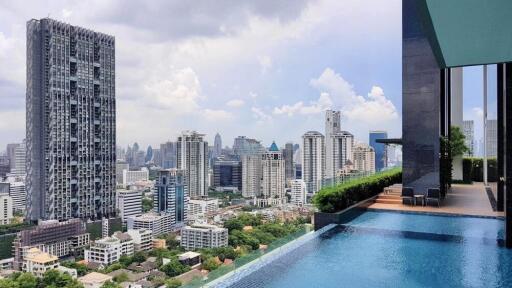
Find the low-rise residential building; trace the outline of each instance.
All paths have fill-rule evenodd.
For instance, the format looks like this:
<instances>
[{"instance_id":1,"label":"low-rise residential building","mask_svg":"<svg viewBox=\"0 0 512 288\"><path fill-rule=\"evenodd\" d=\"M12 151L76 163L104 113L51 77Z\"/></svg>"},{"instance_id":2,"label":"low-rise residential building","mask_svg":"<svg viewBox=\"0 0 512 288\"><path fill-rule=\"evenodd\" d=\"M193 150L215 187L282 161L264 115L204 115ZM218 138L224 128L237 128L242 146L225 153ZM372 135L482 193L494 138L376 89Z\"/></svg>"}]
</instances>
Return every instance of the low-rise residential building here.
<instances>
[{"instance_id":1,"label":"low-rise residential building","mask_svg":"<svg viewBox=\"0 0 512 288\"><path fill-rule=\"evenodd\" d=\"M119 260L122 255L129 255L133 254L134 249L133 242L127 233L118 233L111 237L106 237L92 242L89 249L85 249L84 254L84 259L88 262L101 263L99 264L109 265Z\"/></svg>"},{"instance_id":2,"label":"low-rise residential building","mask_svg":"<svg viewBox=\"0 0 512 288\"><path fill-rule=\"evenodd\" d=\"M8 258L4 259L1 259L0 262L0 270L14 269L13 268L13 266L14 258Z\"/></svg>"},{"instance_id":3,"label":"low-rise residential building","mask_svg":"<svg viewBox=\"0 0 512 288\"><path fill-rule=\"evenodd\" d=\"M173 220L171 214L163 213L159 214L155 213L148 213L138 216L131 216L127 218L127 229L147 229L152 231L153 238L154 237L171 232L176 228L172 226Z\"/></svg>"},{"instance_id":4,"label":"low-rise residential building","mask_svg":"<svg viewBox=\"0 0 512 288\"><path fill-rule=\"evenodd\" d=\"M116 198L117 208L119 212L119 216L121 217L123 224L126 224L127 218L130 216L138 216L142 214L142 197L143 191L138 189L130 190L118 189L116 194Z\"/></svg>"},{"instance_id":5,"label":"low-rise residential building","mask_svg":"<svg viewBox=\"0 0 512 288\"><path fill-rule=\"evenodd\" d=\"M31 273L37 277L42 277L45 272L52 269L56 269L59 265L58 257L42 251L37 248L32 248L28 250L23 262L22 271Z\"/></svg>"},{"instance_id":6,"label":"low-rise residential building","mask_svg":"<svg viewBox=\"0 0 512 288\"><path fill-rule=\"evenodd\" d=\"M306 204L306 186L304 181L300 179L289 180L290 186L290 203L298 206L302 206Z\"/></svg>"},{"instance_id":7,"label":"low-rise residential building","mask_svg":"<svg viewBox=\"0 0 512 288\"><path fill-rule=\"evenodd\" d=\"M26 207L26 191L24 179L23 177L15 177L11 176L6 178L5 182L0 182L0 195L7 195L11 197L13 202L12 206L14 211L24 212Z\"/></svg>"},{"instance_id":8,"label":"low-rise residential building","mask_svg":"<svg viewBox=\"0 0 512 288\"><path fill-rule=\"evenodd\" d=\"M181 264L193 267L199 265L201 262L201 254L196 252L190 251L178 255L178 259Z\"/></svg>"},{"instance_id":9,"label":"low-rise residential building","mask_svg":"<svg viewBox=\"0 0 512 288\"><path fill-rule=\"evenodd\" d=\"M5 225L10 224L13 219L13 200L10 196L4 195L0 195L0 225Z\"/></svg>"},{"instance_id":10,"label":"low-rise residential building","mask_svg":"<svg viewBox=\"0 0 512 288\"><path fill-rule=\"evenodd\" d=\"M64 273L69 275L74 279L76 279L78 275L77 270L77 269L70 268L62 266L59 266L55 269L62 273Z\"/></svg>"},{"instance_id":11,"label":"low-rise residential building","mask_svg":"<svg viewBox=\"0 0 512 288\"><path fill-rule=\"evenodd\" d=\"M188 226L184 227L181 231L181 238L180 245L187 250L191 250L203 248L210 248L228 246L228 229L219 227L212 225L203 224L201 225L196 225Z\"/></svg>"},{"instance_id":12,"label":"low-rise residential building","mask_svg":"<svg viewBox=\"0 0 512 288\"><path fill-rule=\"evenodd\" d=\"M134 244L134 248L135 252L142 251L148 251L152 249L153 245L152 231L147 229L129 229L126 233L130 235L132 239Z\"/></svg>"},{"instance_id":13,"label":"low-rise residential building","mask_svg":"<svg viewBox=\"0 0 512 288\"><path fill-rule=\"evenodd\" d=\"M219 208L219 204L218 199L214 198L210 199L190 199L188 203L188 215L189 219L193 220L198 217L198 216L217 212Z\"/></svg>"},{"instance_id":14,"label":"low-rise residential building","mask_svg":"<svg viewBox=\"0 0 512 288\"><path fill-rule=\"evenodd\" d=\"M90 273L78 278L78 280L84 287L85 288L99 288L107 282L111 282L113 279L113 277L108 275L96 272L92 272Z\"/></svg>"}]
</instances>

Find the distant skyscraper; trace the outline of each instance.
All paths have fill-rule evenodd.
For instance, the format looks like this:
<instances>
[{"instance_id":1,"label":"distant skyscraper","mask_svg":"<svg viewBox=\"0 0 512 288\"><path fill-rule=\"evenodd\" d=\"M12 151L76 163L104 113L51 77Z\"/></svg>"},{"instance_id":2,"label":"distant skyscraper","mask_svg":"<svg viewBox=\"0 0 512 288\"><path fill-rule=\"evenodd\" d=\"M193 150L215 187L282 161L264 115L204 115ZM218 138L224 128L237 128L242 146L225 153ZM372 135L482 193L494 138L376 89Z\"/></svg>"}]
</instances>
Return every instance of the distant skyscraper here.
<instances>
[{"instance_id":1,"label":"distant skyscraper","mask_svg":"<svg viewBox=\"0 0 512 288\"><path fill-rule=\"evenodd\" d=\"M487 157L490 158L496 158L497 156L497 120L495 119L488 119L487 122L487 134L486 143Z\"/></svg>"},{"instance_id":2,"label":"distant skyscraper","mask_svg":"<svg viewBox=\"0 0 512 288\"><path fill-rule=\"evenodd\" d=\"M218 132L215 136L214 142L213 157L219 157L221 154L222 156L222 141L221 137L219 133Z\"/></svg>"},{"instance_id":3,"label":"distant skyscraper","mask_svg":"<svg viewBox=\"0 0 512 288\"><path fill-rule=\"evenodd\" d=\"M153 157L153 150L150 144L147 149L147 151L145 157L145 163L147 163L151 161Z\"/></svg>"},{"instance_id":4,"label":"distant skyscraper","mask_svg":"<svg viewBox=\"0 0 512 288\"><path fill-rule=\"evenodd\" d=\"M154 212L170 214L172 215L171 225L181 225L185 223L187 219L187 210L189 198L189 194L187 184L185 171L177 169L168 169L159 171L155 187L154 202Z\"/></svg>"},{"instance_id":5,"label":"distant skyscraper","mask_svg":"<svg viewBox=\"0 0 512 288\"><path fill-rule=\"evenodd\" d=\"M25 177L26 175L26 144L25 139L21 144L16 147L14 153L13 165L11 165L11 174L18 177Z\"/></svg>"},{"instance_id":6,"label":"distant skyscraper","mask_svg":"<svg viewBox=\"0 0 512 288\"><path fill-rule=\"evenodd\" d=\"M9 159L10 167L10 169L14 169L15 150L20 144L18 143L9 143L11 144L7 144L6 151L7 159Z\"/></svg>"},{"instance_id":7,"label":"distant skyscraper","mask_svg":"<svg viewBox=\"0 0 512 288\"><path fill-rule=\"evenodd\" d=\"M463 131L465 138L465 144L468 149L468 150L465 154L465 156L471 157L475 156L476 152L475 146L474 131L474 121L472 120L464 120L463 123Z\"/></svg>"},{"instance_id":8,"label":"distant skyscraper","mask_svg":"<svg viewBox=\"0 0 512 288\"><path fill-rule=\"evenodd\" d=\"M191 198L206 197L208 188L208 143L202 138L205 136L194 131L184 131L181 136L178 137L177 146L177 168L185 171L188 191Z\"/></svg>"},{"instance_id":9,"label":"distant skyscraper","mask_svg":"<svg viewBox=\"0 0 512 288\"><path fill-rule=\"evenodd\" d=\"M291 180L295 179L295 171L294 158L294 154L293 143L287 143L285 144L285 148L283 151L283 155L285 162L285 179L287 183Z\"/></svg>"},{"instance_id":10,"label":"distant skyscraper","mask_svg":"<svg viewBox=\"0 0 512 288\"><path fill-rule=\"evenodd\" d=\"M254 154L246 154L241 156L242 170L242 196L248 198L252 198L256 196L260 195L261 189L262 165L261 167L262 153L256 153Z\"/></svg>"},{"instance_id":11,"label":"distant skyscraper","mask_svg":"<svg viewBox=\"0 0 512 288\"><path fill-rule=\"evenodd\" d=\"M373 148L365 144L358 144L354 146L353 151L354 157L353 155L354 160L353 165L355 170L362 172L375 173L376 170L375 165L375 153Z\"/></svg>"},{"instance_id":12,"label":"distant skyscraper","mask_svg":"<svg viewBox=\"0 0 512 288\"><path fill-rule=\"evenodd\" d=\"M285 162L282 153L274 141L266 153L263 154L262 159L262 188L261 193L256 200L256 206L262 207L267 206L283 204L285 200Z\"/></svg>"},{"instance_id":13,"label":"distant skyscraper","mask_svg":"<svg viewBox=\"0 0 512 288\"><path fill-rule=\"evenodd\" d=\"M354 136L350 133L346 131L341 131L333 134L328 138L324 140L330 144L328 146L326 143L326 154L327 156L327 146L330 149L329 162L331 166L329 170L334 172L334 176L333 174L332 177L324 176L328 179L333 179L338 171L344 168L347 163L347 161L352 160L352 151L354 140ZM326 165L327 165L328 161L326 155Z\"/></svg>"},{"instance_id":14,"label":"distant skyscraper","mask_svg":"<svg viewBox=\"0 0 512 288\"><path fill-rule=\"evenodd\" d=\"M341 128L340 111L326 110L325 115L325 159L326 164L325 173L325 178L333 178L336 171L334 161L335 163L334 156L334 151L335 141L331 138L336 134L341 133Z\"/></svg>"},{"instance_id":15,"label":"distant skyscraper","mask_svg":"<svg viewBox=\"0 0 512 288\"><path fill-rule=\"evenodd\" d=\"M48 219L64 220L71 218L93 219L114 216L116 212L115 197L116 125L115 92L115 37L45 18L39 20L30 20L27 24L27 80L26 119L28 214L29 220Z\"/></svg>"},{"instance_id":16,"label":"distant skyscraper","mask_svg":"<svg viewBox=\"0 0 512 288\"><path fill-rule=\"evenodd\" d=\"M219 159L215 161L213 168L214 177L214 181L212 186L217 189L222 188L222 190L227 189L225 188L234 190L238 192L242 191L242 166L241 161L237 160L231 160Z\"/></svg>"},{"instance_id":17,"label":"distant skyscraper","mask_svg":"<svg viewBox=\"0 0 512 288\"><path fill-rule=\"evenodd\" d=\"M176 146L177 148L177 143L175 142L167 142L160 145L160 152L161 162L160 166L165 169L174 168L176 168L177 162L177 151Z\"/></svg>"},{"instance_id":18,"label":"distant skyscraper","mask_svg":"<svg viewBox=\"0 0 512 288\"><path fill-rule=\"evenodd\" d=\"M311 195L317 192L321 187L322 180L325 178L325 169L326 165L325 160L325 138L320 132L314 131L309 131L302 136L303 140L302 151L302 178L306 185L306 192Z\"/></svg>"},{"instance_id":19,"label":"distant skyscraper","mask_svg":"<svg viewBox=\"0 0 512 288\"><path fill-rule=\"evenodd\" d=\"M233 151L234 149L234 154L238 156L248 155L248 154L252 155L265 152L265 148L261 145L260 141L243 136L239 136L234 140Z\"/></svg>"},{"instance_id":20,"label":"distant skyscraper","mask_svg":"<svg viewBox=\"0 0 512 288\"><path fill-rule=\"evenodd\" d=\"M382 143L377 143L376 140L379 139L388 139L387 132L383 131L370 131L369 136L369 145L374 149L375 153L375 167L376 171L380 171L387 167L387 160L386 145Z\"/></svg>"},{"instance_id":21,"label":"distant skyscraper","mask_svg":"<svg viewBox=\"0 0 512 288\"><path fill-rule=\"evenodd\" d=\"M1 179L6 176L6 174L10 172L10 163L9 159L7 155L0 155L0 179Z\"/></svg>"}]
</instances>

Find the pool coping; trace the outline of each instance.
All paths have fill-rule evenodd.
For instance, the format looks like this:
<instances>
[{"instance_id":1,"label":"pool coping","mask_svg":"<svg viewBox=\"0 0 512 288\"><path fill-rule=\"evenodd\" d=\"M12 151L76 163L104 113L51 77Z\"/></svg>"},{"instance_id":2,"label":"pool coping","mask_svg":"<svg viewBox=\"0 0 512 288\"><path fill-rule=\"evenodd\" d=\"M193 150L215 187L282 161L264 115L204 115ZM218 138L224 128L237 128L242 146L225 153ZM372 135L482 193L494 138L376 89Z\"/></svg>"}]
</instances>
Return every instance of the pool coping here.
<instances>
[{"instance_id":1,"label":"pool coping","mask_svg":"<svg viewBox=\"0 0 512 288\"><path fill-rule=\"evenodd\" d=\"M367 211L386 212L392 213L409 214L413 214L426 215L446 217L452 217L475 218L494 219L499 220L505 220L504 216L481 215L476 214L472 214L450 213L445 212L423 211L401 210L396 209L374 208L366 208Z\"/></svg>"},{"instance_id":2,"label":"pool coping","mask_svg":"<svg viewBox=\"0 0 512 288\"><path fill-rule=\"evenodd\" d=\"M318 230L310 232L268 253L263 255L244 265L227 273L226 274L203 285L202 287L222 288L230 286L272 262L277 259L295 250L308 243L313 239L317 238L324 233L334 228L339 225L332 223Z\"/></svg>"}]
</instances>

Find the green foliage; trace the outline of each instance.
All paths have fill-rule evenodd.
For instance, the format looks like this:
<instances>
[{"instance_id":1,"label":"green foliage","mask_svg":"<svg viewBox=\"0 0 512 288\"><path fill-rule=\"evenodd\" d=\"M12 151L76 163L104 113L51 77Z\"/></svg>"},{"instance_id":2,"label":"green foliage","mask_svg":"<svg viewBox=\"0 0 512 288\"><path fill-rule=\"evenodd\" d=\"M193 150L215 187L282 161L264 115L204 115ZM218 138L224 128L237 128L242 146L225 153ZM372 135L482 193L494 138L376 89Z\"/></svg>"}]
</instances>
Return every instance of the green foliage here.
<instances>
[{"instance_id":1,"label":"green foliage","mask_svg":"<svg viewBox=\"0 0 512 288\"><path fill-rule=\"evenodd\" d=\"M483 182L483 158L463 158L463 178L464 182L472 181L479 182ZM487 159L488 175L488 182L497 182L498 180L497 161L496 157Z\"/></svg>"},{"instance_id":2,"label":"green foliage","mask_svg":"<svg viewBox=\"0 0 512 288\"><path fill-rule=\"evenodd\" d=\"M174 277L182 274L189 271L190 269L189 267L180 263L177 258L174 257L170 259L170 262L165 265L164 265L159 269L163 272L167 274L166 275L170 277Z\"/></svg>"},{"instance_id":3,"label":"green foliage","mask_svg":"<svg viewBox=\"0 0 512 288\"><path fill-rule=\"evenodd\" d=\"M50 270L46 272L41 280L42 287L57 288L64 287L69 288L82 287L82 286L77 280L73 279L70 275L66 273L62 273L56 270Z\"/></svg>"},{"instance_id":4,"label":"green foliage","mask_svg":"<svg viewBox=\"0 0 512 288\"><path fill-rule=\"evenodd\" d=\"M143 212L146 213L152 210L153 208L153 200L149 198L144 197L142 200L142 204Z\"/></svg>"},{"instance_id":5,"label":"green foliage","mask_svg":"<svg viewBox=\"0 0 512 288\"><path fill-rule=\"evenodd\" d=\"M174 233L166 233L168 234L163 234L158 237L160 239L164 239L166 240L166 244L169 250L170 249L176 249L180 247L180 243L176 238L177 235Z\"/></svg>"},{"instance_id":6,"label":"green foliage","mask_svg":"<svg viewBox=\"0 0 512 288\"><path fill-rule=\"evenodd\" d=\"M146 253L140 251L135 253L134 254L132 257L133 262L141 263L144 262L147 258L147 257Z\"/></svg>"},{"instance_id":7,"label":"green foliage","mask_svg":"<svg viewBox=\"0 0 512 288\"><path fill-rule=\"evenodd\" d=\"M313 204L321 211L330 213L340 211L360 201L367 199L380 193L386 187L396 183L401 183L402 179L402 173L400 168L389 170L366 177L349 181L345 183L335 186L322 188L313 198Z\"/></svg>"},{"instance_id":8,"label":"green foliage","mask_svg":"<svg viewBox=\"0 0 512 288\"><path fill-rule=\"evenodd\" d=\"M450 148L451 156L453 157L462 156L463 154L469 150L465 143L465 136L463 132L460 127L456 126L451 126L450 133Z\"/></svg>"},{"instance_id":9,"label":"green foliage","mask_svg":"<svg viewBox=\"0 0 512 288\"><path fill-rule=\"evenodd\" d=\"M134 263L133 257L126 255L122 255L119 259L119 263L124 267L125 267L129 266L133 261Z\"/></svg>"},{"instance_id":10,"label":"green foliage","mask_svg":"<svg viewBox=\"0 0 512 288\"><path fill-rule=\"evenodd\" d=\"M108 281L109 282L105 282L101 287L102 288L120 288L122 287L118 284L114 282Z\"/></svg>"},{"instance_id":11,"label":"green foliage","mask_svg":"<svg viewBox=\"0 0 512 288\"><path fill-rule=\"evenodd\" d=\"M212 258L209 258L205 261L203 262L202 267L203 269L207 270L212 271L218 268L220 265L215 258L211 257Z\"/></svg>"},{"instance_id":12,"label":"green foliage","mask_svg":"<svg viewBox=\"0 0 512 288\"><path fill-rule=\"evenodd\" d=\"M10 276L10 278L0 280L0 288L13 288L56 288L83 288L82 284L75 279L74 279L69 275L65 273L62 273L56 270L49 270L44 274L42 278L37 278L30 273L16 273Z\"/></svg>"},{"instance_id":13,"label":"green foliage","mask_svg":"<svg viewBox=\"0 0 512 288\"><path fill-rule=\"evenodd\" d=\"M0 288L18 288L20 287L18 282L11 279L0 279Z\"/></svg>"},{"instance_id":14,"label":"green foliage","mask_svg":"<svg viewBox=\"0 0 512 288\"><path fill-rule=\"evenodd\" d=\"M72 261L65 261L60 263L60 265L68 268L76 269L77 271L78 277L84 276L85 275L90 272L91 272L91 269L88 269L86 265L77 263L78 262Z\"/></svg>"},{"instance_id":15,"label":"green foliage","mask_svg":"<svg viewBox=\"0 0 512 288\"><path fill-rule=\"evenodd\" d=\"M182 284L180 280L173 278L170 279L165 282L166 288L176 288L181 286Z\"/></svg>"},{"instance_id":16,"label":"green foliage","mask_svg":"<svg viewBox=\"0 0 512 288\"><path fill-rule=\"evenodd\" d=\"M117 263L114 263L107 267L103 270L103 273L107 274L116 270L118 270L124 268L124 267L121 263L115 262Z\"/></svg>"},{"instance_id":17,"label":"green foliage","mask_svg":"<svg viewBox=\"0 0 512 288\"><path fill-rule=\"evenodd\" d=\"M35 276L30 273L20 273L22 274L18 274L18 275L15 279L18 284L20 288L36 288L38 285L38 280Z\"/></svg>"},{"instance_id":18,"label":"green foliage","mask_svg":"<svg viewBox=\"0 0 512 288\"><path fill-rule=\"evenodd\" d=\"M229 244L234 247L244 245L250 246L252 250L258 249L260 243L258 239L246 232L243 232L239 230L234 230L229 237Z\"/></svg>"},{"instance_id":19,"label":"green foliage","mask_svg":"<svg viewBox=\"0 0 512 288\"><path fill-rule=\"evenodd\" d=\"M230 259L234 260L240 256L239 252L234 250L234 248L228 246L228 247L206 248L202 249L199 251L203 260L203 261L209 258L215 257L219 257L220 260L223 261L226 259Z\"/></svg>"},{"instance_id":20,"label":"green foliage","mask_svg":"<svg viewBox=\"0 0 512 288\"><path fill-rule=\"evenodd\" d=\"M128 274L123 272L123 273L120 274L114 277L113 280L118 283L121 283L129 280L129 278Z\"/></svg>"}]
</instances>

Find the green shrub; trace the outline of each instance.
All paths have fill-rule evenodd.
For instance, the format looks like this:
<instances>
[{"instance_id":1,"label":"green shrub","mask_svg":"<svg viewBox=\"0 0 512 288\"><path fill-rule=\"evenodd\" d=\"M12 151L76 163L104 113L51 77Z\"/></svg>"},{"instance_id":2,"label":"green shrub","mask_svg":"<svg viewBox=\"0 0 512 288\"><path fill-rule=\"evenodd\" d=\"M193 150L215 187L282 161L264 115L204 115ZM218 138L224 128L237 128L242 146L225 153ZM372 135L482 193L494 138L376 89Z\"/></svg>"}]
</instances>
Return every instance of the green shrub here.
<instances>
[{"instance_id":1,"label":"green shrub","mask_svg":"<svg viewBox=\"0 0 512 288\"><path fill-rule=\"evenodd\" d=\"M463 179L466 183L467 177L472 181L479 182L483 182L483 158L463 158ZM490 158L487 160L488 174L488 182L498 182L497 162L497 158Z\"/></svg>"},{"instance_id":2,"label":"green shrub","mask_svg":"<svg viewBox=\"0 0 512 288\"><path fill-rule=\"evenodd\" d=\"M402 172L400 168L390 170L367 177L357 179L335 186L322 188L313 198L313 203L321 212L331 212L329 213L340 211L360 201L367 199L380 193L386 187L396 183L401 183L402 179Z\"/></svg>"}]
</instances>

